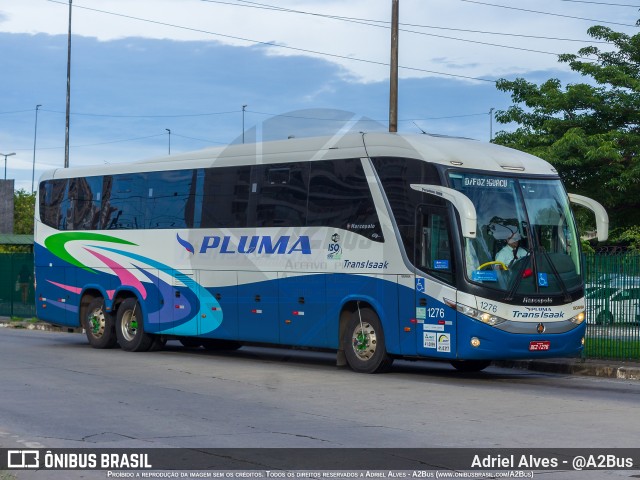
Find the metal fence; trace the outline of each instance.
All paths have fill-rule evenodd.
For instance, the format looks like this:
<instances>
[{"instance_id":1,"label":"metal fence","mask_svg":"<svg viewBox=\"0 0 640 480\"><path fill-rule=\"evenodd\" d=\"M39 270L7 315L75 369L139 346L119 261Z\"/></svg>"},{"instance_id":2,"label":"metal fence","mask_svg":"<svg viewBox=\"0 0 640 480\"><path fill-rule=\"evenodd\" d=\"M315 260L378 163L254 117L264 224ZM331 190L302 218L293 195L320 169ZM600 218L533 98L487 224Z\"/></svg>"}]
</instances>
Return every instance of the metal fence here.
<instances>
[{"instance_id":1,"label":"metal fence","mask_svg":"<svg viewBox=\"0 0 640 480\"><path fill-rule=\"evenodd\" d=\"M0 316L28 318L35 316L35 307L33 277L34 265L33 254L29 253L0 253Z\"/></svg>"},{"instance_id":2,"label":"metal fence","mask_svg":"<svg viewBox=\"0 0 640 480\"><path fill-rule=\"evenodd\" d=\"M586 358L640 360L640 252L634 251L611 250L585 256L586 276L586 301L587 329L585 350L584 354Z\"/></svg>"},{"instance_id":3,"label":"metal fence","mask_svg":"<svg viewBox=\"0 0 640 480\"><path fill-rule=\"evenodd\" d=\"M640 252L613 250L585 256L587 332L584 356L590 358L632 360L640 360ZM33 254L23 253L15 254L0 254L0 316L30 318L35 316L35 307L33 283Z\"/></svg>"}]
</instances>

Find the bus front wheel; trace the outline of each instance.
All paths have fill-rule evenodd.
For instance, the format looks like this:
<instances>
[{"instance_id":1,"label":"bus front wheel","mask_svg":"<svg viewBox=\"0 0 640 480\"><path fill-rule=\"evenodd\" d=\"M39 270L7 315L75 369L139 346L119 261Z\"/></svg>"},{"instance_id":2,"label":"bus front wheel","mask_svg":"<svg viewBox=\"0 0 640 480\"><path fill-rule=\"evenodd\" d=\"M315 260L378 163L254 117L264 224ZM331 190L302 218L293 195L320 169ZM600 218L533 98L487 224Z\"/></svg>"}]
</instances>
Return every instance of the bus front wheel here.
<instances>
[{"instance_id":1,"label":"bus front wheel","mask_svg":"<svg viewBox=\"0 0 640 480\"><path fill-rule=\"evenodd\" d=\"M351 369L359 373L377 373L387 371L394 360L386 352L383 329L378 316L372 309L362 308L352 313L348 321L346 332L343 338L343 348L347 362Z\"/></svg>"},{"instance_id":2,"label":"bus front wheel","mask_svg":"<svg viewBox=\"0 0 640 480\"><path fill-rule=\"evenodd\" d=\"M104 305L104 299L100 297L91 301L83 318L83 327L85 330L88 341L93 348L104 349L115 347L117 340L113 315L106 311Z\"/></svg>"},{"instance_id":3,"label":"bus front wheel","mask_svg":"<svg viewBox=\"0 0 640 480\"><path fill-rule=\"evenodd\" d=\"M144 332L143 314L139 302L134 298L128 298L121 303L117 312L116 331L118 342L123 350L136 352L143 351L148 351L153 342L153 338Z\"/></svg>"}]
</instances>

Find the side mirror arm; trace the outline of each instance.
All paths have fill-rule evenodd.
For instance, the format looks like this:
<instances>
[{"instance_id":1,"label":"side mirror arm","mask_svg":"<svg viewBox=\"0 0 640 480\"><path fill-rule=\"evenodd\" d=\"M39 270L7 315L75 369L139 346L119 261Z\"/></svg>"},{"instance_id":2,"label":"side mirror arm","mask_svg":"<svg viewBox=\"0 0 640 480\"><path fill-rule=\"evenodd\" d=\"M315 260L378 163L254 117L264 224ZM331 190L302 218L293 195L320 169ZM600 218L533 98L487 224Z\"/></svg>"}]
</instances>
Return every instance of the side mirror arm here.
<instances>
[{"instance_id":1,"label":"side mirror arm","mask_svg":"<svg viewBox=\"0 0 640 480\"><path fill-rule=\"evenodd\" d=\"M569 193L568 196L570 202L583 206L594 212L596 220L597 236L598 241L602 242L608 239L609 220L607 212L601 204L590 198L583 196Z\"/></svg>"},{"instance_id":2,"label":"side mirror arm","mask_svg":"<svg viewBox=\"0 0 640 480\"><path fill-rule=\"evenodd\" d=\"M411 184L410 187L414 190L441 198L453 204L460 216L462 227L462 233L464 238L476 238L477 220L477 215L475 207L470 199L462 193L456 190L446 187L433 185Z\"/></svg>"}]
</instances>

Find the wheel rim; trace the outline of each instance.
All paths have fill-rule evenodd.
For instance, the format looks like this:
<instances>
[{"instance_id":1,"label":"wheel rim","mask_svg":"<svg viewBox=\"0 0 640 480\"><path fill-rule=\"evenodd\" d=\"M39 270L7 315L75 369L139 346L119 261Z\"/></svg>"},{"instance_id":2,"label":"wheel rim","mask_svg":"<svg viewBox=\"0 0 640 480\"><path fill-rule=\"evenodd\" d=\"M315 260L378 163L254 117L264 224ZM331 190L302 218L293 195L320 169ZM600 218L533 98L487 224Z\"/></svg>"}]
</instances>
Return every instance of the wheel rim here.
<instances>
[{"instance_id":1,"label":"wheel rim","mask_svg":"<svg viewBox=\"0 0 640 480\"><path fill-rule=\"evenodd\" d=\"M363 322L356 327L352 335L352 342L353 350L357 358L364 361L368 361L374 356L377 345L377 336L375 330L372 325L366 322Z\"/></svg>"},{"instance_id":2,"label":"wheel rim","mask_svg":"<svg viewBox=\"0 0 640 480\"><path fill-rule=\"evenodd\" d=\"M123 336L126 341L132 341L135 337L137 333L138 329L138 323L137 318L133 312L129 310L123 313L121 324L121 331Z\"/></svg>"},{"instance_id":3,"label":"wheel rim","mask_svg":"<svg viewBox=\"0 0 640 480\"><path fill-rule=\"evenodd\" d=\"M106 323L104 313L101 307L92 311L88 316L88 327L94 337L99 338L103 336L106 328Z\"/></svg>"}]
</instances>

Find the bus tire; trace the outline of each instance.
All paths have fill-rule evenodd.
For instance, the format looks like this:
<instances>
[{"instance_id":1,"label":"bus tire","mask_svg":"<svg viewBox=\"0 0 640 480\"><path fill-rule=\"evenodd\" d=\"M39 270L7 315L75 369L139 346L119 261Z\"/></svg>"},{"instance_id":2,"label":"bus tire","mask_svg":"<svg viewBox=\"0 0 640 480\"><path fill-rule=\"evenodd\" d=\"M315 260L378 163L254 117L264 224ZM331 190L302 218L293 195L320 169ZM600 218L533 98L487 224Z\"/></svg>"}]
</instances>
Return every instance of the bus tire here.
<instances>
[{"instance_id":1,"label":"bus tire","mask_svg":"<svg viewBox=\"0 0 640 480\"><path fill-rule=\"evenodd\" d=\"M453 360L450 362L453 367L459 371L464 372L478 372L483 370L491 364L491 360Z\"/></svg>"},{"instance_id":2,"label":"bus tire","mask_svg":"<svg viewBox=\"0 0 640 480\"><path fill-rule=\"evenodd\" d=\"M117 342L117 338L115 330L115 324L113 315L105 310L103 297L98 297L91 301L82 320L82 325L85 330L86 335L90 345L95 348L100 349L104 349L113 348Z\"/></svg>"},{"instance_id":3,"label":"bus tire","mask_svg":"<svg viewBox=\"0 0 640 480\"><path fill-rule=\"evenodd\" d=\"M116 331L118 342L123 350L135 352L148 351L153 343L153 339L151 335L144 333L144 327L143 314L139 302L134 298L126 298L120 305L117 312Z\"/></svg>"},{"instance_id":4,"label":"bus tire","mask_svg":"<svg viewBox=\"0 0 640 480\"><path fill-rule=\"evenodd\" d=\"M352 313L348 321L347 328L342 340L342 345L349 367L357 373L380 373L388 370L394 360L386 352L383 329L378 316L371 308L363 308Z\"/></svg>"}]
</instances>

